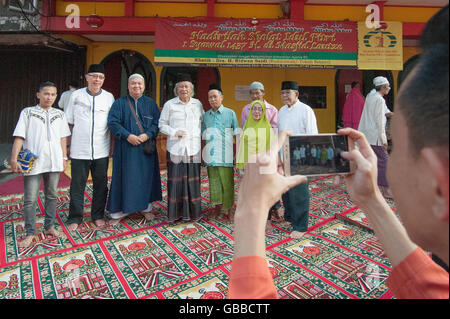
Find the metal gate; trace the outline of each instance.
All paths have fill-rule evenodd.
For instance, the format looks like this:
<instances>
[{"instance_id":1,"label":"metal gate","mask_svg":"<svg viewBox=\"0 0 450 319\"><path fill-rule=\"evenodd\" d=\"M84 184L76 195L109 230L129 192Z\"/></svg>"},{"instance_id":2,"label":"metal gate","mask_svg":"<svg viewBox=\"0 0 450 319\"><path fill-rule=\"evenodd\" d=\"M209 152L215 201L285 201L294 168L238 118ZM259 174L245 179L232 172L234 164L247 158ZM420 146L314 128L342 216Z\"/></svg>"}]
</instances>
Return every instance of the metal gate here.
<instances>
[{"instance_id":1,"label":"metal gate","mask_svg":"<svg viewBox=\"0 0 450 319\"><path fill-rule=\"evenodd\" d=\"M38 48L10 49L0 46L0 143L12 143L13 139L12 134L19 117L21 110L26 107L35 105L39 102L36 97L36 93L39 87L40 83L47 81L53 82L57 85L58 93L58 97L55 103L59 100L60 94L68 89L68 82L76 80L82 84L84 83L84 75L86 68L86 51L83 46L75 52L58 51Z\"/></svg>"}]
</instances>

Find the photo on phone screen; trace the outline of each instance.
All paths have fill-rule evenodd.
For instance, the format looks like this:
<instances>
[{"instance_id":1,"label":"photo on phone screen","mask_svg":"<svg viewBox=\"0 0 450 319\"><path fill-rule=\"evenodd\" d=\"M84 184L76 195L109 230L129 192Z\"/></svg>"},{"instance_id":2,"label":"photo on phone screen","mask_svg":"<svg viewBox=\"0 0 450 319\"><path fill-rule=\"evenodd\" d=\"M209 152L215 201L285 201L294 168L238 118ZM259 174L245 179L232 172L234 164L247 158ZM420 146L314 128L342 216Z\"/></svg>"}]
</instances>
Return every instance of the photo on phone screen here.
<instances>
[{"instance_id":1,"label":"photo on phone screen","mask_svg":"<svg viewBox=\"0 0 450 319\"><path fill-rule=\"evenodd\" d=\"M344 135L330 134L319 134L317 135L302 135L290 136L283 148L283 152L285 171L286 175L304 175L308 176L317 175L346 174L351 172L350 162L341 157L341 152L349 150L348 137Z\"/></svg>"}]
</instances>

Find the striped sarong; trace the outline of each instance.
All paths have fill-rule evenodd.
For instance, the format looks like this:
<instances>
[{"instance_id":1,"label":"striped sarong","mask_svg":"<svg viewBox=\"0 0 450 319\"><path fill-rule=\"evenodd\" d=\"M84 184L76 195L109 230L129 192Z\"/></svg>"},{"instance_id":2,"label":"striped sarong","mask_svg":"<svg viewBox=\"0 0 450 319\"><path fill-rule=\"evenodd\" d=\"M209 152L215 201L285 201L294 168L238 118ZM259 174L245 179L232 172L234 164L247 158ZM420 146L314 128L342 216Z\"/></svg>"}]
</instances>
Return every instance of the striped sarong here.
<instances>
[{"instance_id":1,"label":"striped sarong","mask_svg":"<svg viewBox=\"0 0 450 319\"><path fill-rule=\"evenodd\" d=\"M200 179L201 171L199 156L181 157L172 155L167 151L167 169L168 175L167 182L168 204L168 222L171 223L177 220L182 219L188 221L196 221L202 217L201 202L201 192L200 187L201 183Z\"/></svg>"},{"instance_id":2,"label":"striped sarong","mask_svg":"<svg viewBox=\"0 0 450 319\"><path fill-rule=\"evenodd\" d=\"M234 171L233 167L208 166L208 172L210 195L210 201L211 205L218 205L222 204L222 210L227 210L231 208L234 204Z\"/></svg>"}]
</instances>

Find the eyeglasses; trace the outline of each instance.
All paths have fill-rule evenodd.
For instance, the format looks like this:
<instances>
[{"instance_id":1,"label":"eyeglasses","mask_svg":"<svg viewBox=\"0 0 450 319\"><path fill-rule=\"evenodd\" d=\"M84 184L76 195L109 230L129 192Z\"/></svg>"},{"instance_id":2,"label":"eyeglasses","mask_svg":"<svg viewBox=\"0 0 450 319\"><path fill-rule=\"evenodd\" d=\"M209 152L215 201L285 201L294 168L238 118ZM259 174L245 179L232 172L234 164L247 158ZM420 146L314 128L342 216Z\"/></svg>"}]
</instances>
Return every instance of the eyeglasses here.
<instances>
[{"instance_id":1,"label":"eyeglasses","mask_svg":"<svg viewBox=\"0 0 450 319\"><path fill-rule=\"evenodd\" d=\"M93 74L87 74L94 79L98 79L103 80L105 79L105 76L101 75Z\"/></svg>"}]
</instances>

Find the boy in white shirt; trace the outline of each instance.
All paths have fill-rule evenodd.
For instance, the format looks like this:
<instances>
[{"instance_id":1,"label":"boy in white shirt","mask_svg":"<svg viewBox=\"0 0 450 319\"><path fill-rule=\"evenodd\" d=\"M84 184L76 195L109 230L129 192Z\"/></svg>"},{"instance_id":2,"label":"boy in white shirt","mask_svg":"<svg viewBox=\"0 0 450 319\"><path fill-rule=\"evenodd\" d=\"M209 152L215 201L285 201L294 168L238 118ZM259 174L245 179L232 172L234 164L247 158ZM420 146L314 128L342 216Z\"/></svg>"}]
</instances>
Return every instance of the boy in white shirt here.
<instances>
[{"instance_id":1,"label":"boy in white shirt","mask_svg":"<svg viewBox=\"0 0 450 319\"><path fill-rule=\"evenodd\" d=\"M35 207L41 181L44 180L45 210L44 234L60 237L60 233L54 228L54 224L56 216L57 190L60 174L67 167L67 154L66 139L70 132L64 112L52 107L57 97L56 85L51 82L44 82L36 93L40 104L23 109L13 134L14 140L10 162L12 171L16 173L24 173L24 210L26 237L19 244L19 248L23 249L30 246L36 233L36 211ZM25 173L17 161L17 157L22 147L39 156L30 172Z\"/></svg>"}]
</instances>

